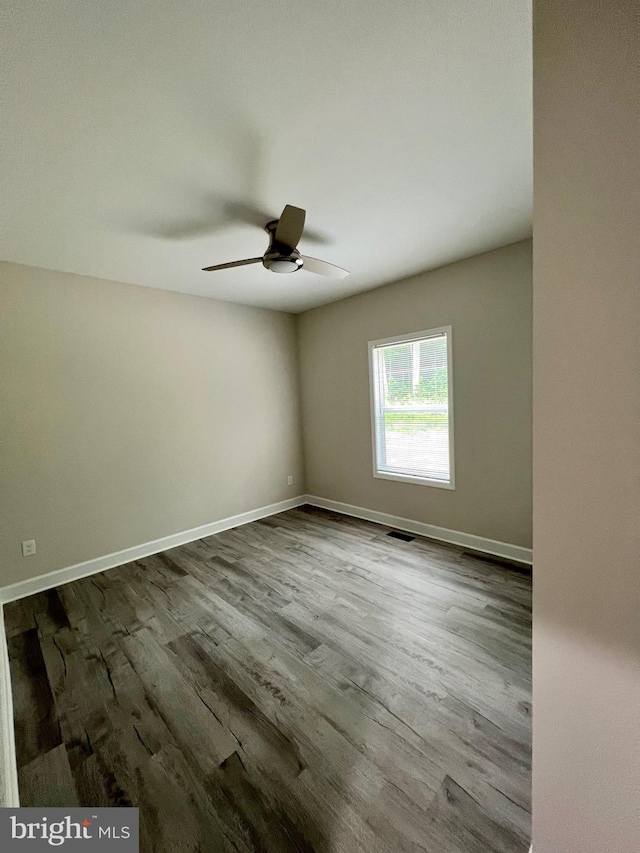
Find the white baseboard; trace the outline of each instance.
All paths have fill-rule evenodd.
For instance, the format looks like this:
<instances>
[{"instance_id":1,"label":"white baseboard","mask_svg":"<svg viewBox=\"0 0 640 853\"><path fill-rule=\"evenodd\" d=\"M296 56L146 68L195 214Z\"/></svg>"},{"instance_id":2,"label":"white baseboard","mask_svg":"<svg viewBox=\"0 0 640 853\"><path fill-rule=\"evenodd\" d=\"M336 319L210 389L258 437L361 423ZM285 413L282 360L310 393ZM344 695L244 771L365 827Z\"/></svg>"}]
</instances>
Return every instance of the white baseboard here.
<instances>
[{"instance_id":1,"label":"white baseboard","mask_svg":"<svg viewBox=\"0 0 640 853\"><path fill-rule=\"evenodd\" d=\"M306 495L305 499L308 504L377 523L400 530L416 534L491 555L532 565L532 550L524 547L482 537L400 517L377 511L311 495Z\"/></svg>"},{"instance_id":2,"label":"white baseboard","mask_svg":"<svg viewBox=\"0 0 640 853\"><path fill-rule=\"evenodd\" d=\"M427 537L492 555L528 564L532 564L532 550L523 547L400 517L377 511L307 494L256 509L103 556L0 587L0 605L136 560L242 525L297 507L305 503Z\"/></svg>"},{"instance_id":3,"label":"white baseboard","mask_svg":"<svg viewBox=\"0 0 640 853\"><path fill-rule=\"evenodd\" d=\"M305 495L293 498L213 522L205 525L106 555L0 587L0 604L6 603L35 594L81 578L115 567L233 528L297 507L305 503Z\"/></svg>"},{"instance_id":4,"label":"white baseboard","mask_svg":"<svg viewBox=\"0 0 640 853\"><path fill-rule=\"evenodd\" d=\"M19 807L19 799L16 754L15 749L13 708L11 683L7 643L2 605L0 605L0 748L0 807Z\"/></svg>"}]
</instances>

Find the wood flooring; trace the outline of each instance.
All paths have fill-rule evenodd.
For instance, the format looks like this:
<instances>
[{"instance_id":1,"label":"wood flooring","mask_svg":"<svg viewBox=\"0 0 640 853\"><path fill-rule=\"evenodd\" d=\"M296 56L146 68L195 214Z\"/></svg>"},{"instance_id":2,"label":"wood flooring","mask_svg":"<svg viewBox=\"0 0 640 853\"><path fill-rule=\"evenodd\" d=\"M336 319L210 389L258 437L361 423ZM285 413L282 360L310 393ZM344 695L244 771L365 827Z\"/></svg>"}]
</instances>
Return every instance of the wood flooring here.
<instances>
[{"instance_id":1,"label":"wood flooring","mask_svg":"<svg viewBox=\"0 0 640 853\"><path fill-rule=\"evenodd\" d=\"M409 542L389 536L389 528L305 506L98 574L4 606L12 676L21 805L26 806L139 806L142 853L246 851L328 853L527 853L530 830L531 625L531 574L418 537Z\"/></svg>"}]
</instances>

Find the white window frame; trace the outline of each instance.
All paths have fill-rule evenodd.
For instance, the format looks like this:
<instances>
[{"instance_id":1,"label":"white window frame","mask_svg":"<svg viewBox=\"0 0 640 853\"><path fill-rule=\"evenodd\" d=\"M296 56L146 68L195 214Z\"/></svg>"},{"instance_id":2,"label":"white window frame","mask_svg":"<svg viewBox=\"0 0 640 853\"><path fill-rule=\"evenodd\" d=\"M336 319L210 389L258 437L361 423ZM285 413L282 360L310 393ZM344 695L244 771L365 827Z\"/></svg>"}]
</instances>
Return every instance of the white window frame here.
<instances>
[{"instance_id":1,"label":"white window frame","mask_svg":"<svg viewBox=\"0 0 640 853\"><path fill-rule=\"evenodd\" d=\"M368 342L369 360L369 371L371 414L371 427L373 470L374 478L417 484L452 490L455 488L454 427L453 393L452 326L444 326L428 330L389 337ZM443 480L406 474L394 473L379 470L378 465L377 442L378 444L377 425L381 421L376 418L378 403L376 399L374 349L382 345L406 343L443 334L446 336L447 346L448 411L449 471L449 480Z\"/></svg>"}]
</instances>

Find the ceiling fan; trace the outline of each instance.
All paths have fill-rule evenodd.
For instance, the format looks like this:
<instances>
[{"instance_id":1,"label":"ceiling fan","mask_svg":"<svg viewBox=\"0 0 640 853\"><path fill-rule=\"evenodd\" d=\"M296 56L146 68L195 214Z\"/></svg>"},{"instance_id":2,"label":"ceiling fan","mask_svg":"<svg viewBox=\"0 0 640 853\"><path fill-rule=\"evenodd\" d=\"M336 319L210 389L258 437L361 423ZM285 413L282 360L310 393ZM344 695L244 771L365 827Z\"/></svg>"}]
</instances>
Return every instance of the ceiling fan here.
<instances>
[{"instance_id":1,"label":"ceiling fan","mask_svg":"<svg viewBox=\"0 0 640 853\"><path fill-rule=\"evenodd\" d=\"M268 222L265 227L270 239L269 245L264 256L215 265L203 268L203 271L214 271L234 267L260 263L268 270L279 274L296 272L301 269L333 278L343 278L349 275L348 271L335 265L301 254L296 248L303 233L306 213L303 209L286 204L279 219Z\"/></svg>"}]
</instances>

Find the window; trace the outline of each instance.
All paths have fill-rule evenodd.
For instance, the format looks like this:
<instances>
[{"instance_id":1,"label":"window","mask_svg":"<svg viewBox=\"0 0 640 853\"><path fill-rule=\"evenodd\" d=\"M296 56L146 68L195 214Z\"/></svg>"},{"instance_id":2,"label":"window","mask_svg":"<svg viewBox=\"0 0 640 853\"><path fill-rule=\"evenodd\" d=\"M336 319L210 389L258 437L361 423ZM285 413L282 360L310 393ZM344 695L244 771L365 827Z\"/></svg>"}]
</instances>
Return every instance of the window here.
<instances>
[{"instance_id":1,"label":"window","mask_svg":"<svg viewBox=\"0 0 640 853\"><path fill-rule=\"evenodd\" d=\"M376 477L454 489L451 327L443 327L429 331L369 342L374 471Z\"/></svg>"}]
</instances>

